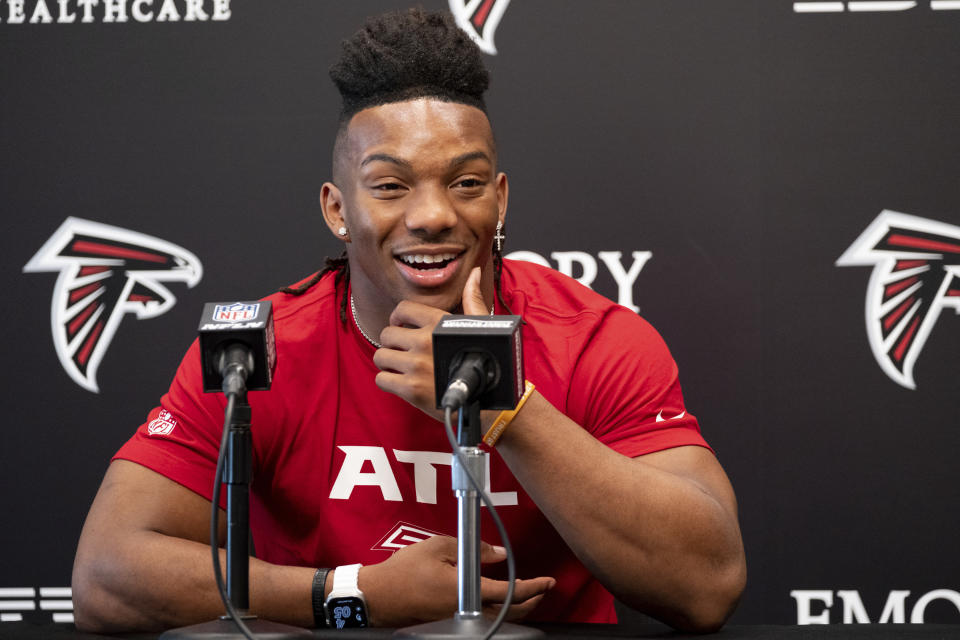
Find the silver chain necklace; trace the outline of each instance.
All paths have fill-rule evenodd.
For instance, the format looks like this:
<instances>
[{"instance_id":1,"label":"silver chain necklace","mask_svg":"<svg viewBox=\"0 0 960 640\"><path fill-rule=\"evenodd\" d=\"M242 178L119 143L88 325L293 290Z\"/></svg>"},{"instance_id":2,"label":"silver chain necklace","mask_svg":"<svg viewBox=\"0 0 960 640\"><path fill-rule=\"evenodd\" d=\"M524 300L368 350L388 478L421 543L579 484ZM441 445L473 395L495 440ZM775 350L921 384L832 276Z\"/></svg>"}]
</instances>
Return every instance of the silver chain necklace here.
<instances>
[{"instance_id":1,"label":"silver chain necklace","mask_svg":"<svg viewBox=\"0 0 960 640\"><path fill-rule=\"evenodd\" d=\"M350 297L350 305L353 319L355 325L363 337L373 346L378 349L382 348L381 344L370 337L365 331L359 323L356 309L353 297L351 292ZM491 306L490 313L489 315L493 316L495 311L494 306Z\"/></svg>"},{"instance_id":2,"label":"silver chain necklace","mask_svg":"<svg viewBox=\"0 0 960 640\"><path fill-rule=\"evenodd\" d=\"M378 349L382 348L381 344L374 340L367 334L359 323L357 316L357 313L353 297L351 292L350 297L350 304L354 323L361 334L368 342Z\"/></svg>"}]
</instances>

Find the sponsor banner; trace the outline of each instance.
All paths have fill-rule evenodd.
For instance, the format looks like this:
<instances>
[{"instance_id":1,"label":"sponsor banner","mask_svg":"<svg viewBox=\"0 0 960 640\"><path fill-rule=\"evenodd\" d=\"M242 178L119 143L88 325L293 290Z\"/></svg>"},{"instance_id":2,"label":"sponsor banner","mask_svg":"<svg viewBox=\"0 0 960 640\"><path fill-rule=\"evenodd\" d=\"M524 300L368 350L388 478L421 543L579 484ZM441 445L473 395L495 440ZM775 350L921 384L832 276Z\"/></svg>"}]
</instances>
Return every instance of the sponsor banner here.
<instances>
[{"instance_id":1,"label":"sponsor banner","mask_svg":"<svg viewBox=\"0 0 960 640\"><path fill-rule=\"evenodd\" d=\"M231 0L101 0L20 0L0 0L0 25L84 25L100 23L160 23L226 21L232 17Z\"/></svg>"},{"instance_id":2,"label":"sponsor banner","mask_svg":"<svg viewBox=\"0 0 960 640\"><path fill-rule=\"evenodd\" d=\"M599 265L603 265L617 285L616 302L636 312L641 308L634 303L635 284L643 268L652 257L652 251L634 251L630 252L629 267L624 261L624 253L620 251L598 251L596 255L583 251L553 251L549 254L555 265L538 252L527 250L518 250L505 255L506 258L532 262L549 268L553 268L564 274L574 278L583 285L591 288L598 275Z\"/></svg>"},{"instance_id":3,"label":"sponsor banner","mask_svg":"<svg viewBox=\"0 0 960 640\"><path fill-rule=\"evenodd\" d=\"M0 622L20 622L25 621L37 623L51 622L58 623L73 623L72 589L68 587L0 587Z\"/></svg>"},{"instance_id":4,"label":"sponsor banner","mask_svg":"<svg viewBox=\"0 0 960 640\"><path fill-rule=\"evenodd\" d=\"M862 0L845 2L839 1L815 1L793 2L793 10L797 13L841 13L845 11L857 13L899 12L925 8L936 11L960 10L960 0L929 0L925 1L917 0L884 0L866 1Z\"/></svg>"},{"instance_id":5,"label":"sponsor banner","mask_svg":"<svg viewBox=\"0 0 960 640\"><path fill-rule=\"evenodd\" d=\"M952 589L937 589L924 593L915 593L908 590L890 590L881 611L868 611L858 590L793 590L789 593L796 603L796 624L803 625L840 623L844 624L895 623L922 624L926 622L927 608L936 601L943 601L952 605L956 615L950 622L960 622L960 593Z\"/></svg>"}]
</instances>

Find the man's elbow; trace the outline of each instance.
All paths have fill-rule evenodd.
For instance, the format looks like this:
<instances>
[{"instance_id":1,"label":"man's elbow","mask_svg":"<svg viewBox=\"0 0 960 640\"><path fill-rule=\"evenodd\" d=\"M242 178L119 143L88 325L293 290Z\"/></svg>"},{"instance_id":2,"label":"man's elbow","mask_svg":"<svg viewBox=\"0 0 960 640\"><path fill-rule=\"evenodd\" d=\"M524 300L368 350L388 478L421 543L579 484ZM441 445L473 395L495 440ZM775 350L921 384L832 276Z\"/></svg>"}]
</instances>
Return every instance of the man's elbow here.
<instances>
[{"instance_id":1,"label":"man's elbow","mask_svg":"<svg viewBox=\"0 0 960 640\"><path fill-rule=\"evenodd\" d=\"M678 619L671 625L682 631L698 633L712 633L720 630L733 613L740 599L746 584L746 567L742 559L718 572L683 609Z\"/></svg>"},{"instance_id":2,"label":"man's elbow","mask_svg":"<svg viewBox=\"0 0 960 640\"><path fill-rule=\"evenodd\" d=\"M107 633L113 630L109 617L109 594L97 585L83 566L76 564L73 571L72 582L73 614L75 626L81 631L89 633Z\"/></svg>"},{"instance_id":3,"label":"man's elbow","mask_svg":"<svg viewBox=\"0 0 960 640\"><path fill-rule=\"evenodd\" d=\"M74 565L72 577L72 591L74 624L79 630L89 633L114 633L132 630L129 620L125 620L125 614L128 610L128 605L116 597L103 581L98 570L98 563L90 561L83 561L79 556Z\"/></svg>"}]
</instances>

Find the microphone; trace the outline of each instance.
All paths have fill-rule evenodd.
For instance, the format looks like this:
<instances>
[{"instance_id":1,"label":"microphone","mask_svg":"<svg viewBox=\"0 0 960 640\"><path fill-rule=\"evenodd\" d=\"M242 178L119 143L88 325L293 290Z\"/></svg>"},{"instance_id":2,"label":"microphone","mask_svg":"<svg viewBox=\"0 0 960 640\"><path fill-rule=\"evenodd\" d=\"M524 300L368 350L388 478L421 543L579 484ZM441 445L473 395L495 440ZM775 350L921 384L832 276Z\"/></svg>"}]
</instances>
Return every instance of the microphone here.
<instances>
[{"instance_id":1,"label":"microphone","mask_svg":"<svg viewBox=\"0 0 960 640\"><path fill-rule=\"evenodd\" d=\"M484 351L468 352L461 351L451 365L451 380L439 403L440 407L444 409L448 408L455 409L464 405L475 396L480 394L497 384L500 377L500 368L489 352Z\"/></svg>"},{"instance_id":2,"label":"microphone","mask_svg":"<svg viewBox=\"0 0 960 640\"><path fill-rule=\"evenodd\" d=\"M199 335L203 383L203 391L208 392L240 393L247 390L270 390L276 362L276 356L271 302L261 300L205 304L198 329Z\"/></svg>"},{"instance_id":3,"label":"microphone","mask_svg":"<svg viewBox=\"0 0 960 640\"><path fill-rule=\"evenodd\" d=\"M520 324L520 316L480 316L448 315L443 317L433 331L434 369L437 409L457 409L476 399L481 409L513 409L523 394L524 381Z\"/></svg>"}]
</instances>

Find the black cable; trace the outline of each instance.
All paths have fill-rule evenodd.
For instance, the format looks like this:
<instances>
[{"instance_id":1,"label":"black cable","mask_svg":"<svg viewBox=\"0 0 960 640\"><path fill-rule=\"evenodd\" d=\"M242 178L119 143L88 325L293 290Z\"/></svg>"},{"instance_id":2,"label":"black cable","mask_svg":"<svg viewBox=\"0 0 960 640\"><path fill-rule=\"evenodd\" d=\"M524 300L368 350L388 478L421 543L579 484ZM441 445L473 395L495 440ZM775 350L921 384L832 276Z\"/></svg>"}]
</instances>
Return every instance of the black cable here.
<instances>
[{"instance_id":1,"label":"black cable","mask_svg":"<svg viewBox=\"0 0 960 640\"><path fill-rule=\"evenodd\" d=\"M222 436L214 479L213 493L211 503L211 525L210 532L211 540L210 544L212 555L215 579L218 591L228 614L245 638L249 640L254 640L253 635L230 600L221 573L221 566L219 554L219 534L218 530L219 516L219 500L222 477L228 438L237 399L237 394L228 392Z\"/></svg>"},{"instance_id":2,"label":"black cable","mask_svg":"<svg viewBox=\"0 0 960 640\"><path fill-rule=\"evenodd\" d=\"M483 640L489 640L497 631L505 619L513 599L514 591L515 573L514 556L506 530L497 512L492 500L473 475L457 441L452 426L452 411L451 407L446 407L444 413L444 423L446 434L454 454L459 462L462 469L486 506L496 526L506 553L508 580L507 594L499 612ZM463 406L459 410L464 411Z\"/></svg>"}]
</instances>

